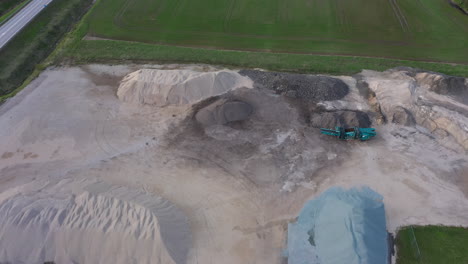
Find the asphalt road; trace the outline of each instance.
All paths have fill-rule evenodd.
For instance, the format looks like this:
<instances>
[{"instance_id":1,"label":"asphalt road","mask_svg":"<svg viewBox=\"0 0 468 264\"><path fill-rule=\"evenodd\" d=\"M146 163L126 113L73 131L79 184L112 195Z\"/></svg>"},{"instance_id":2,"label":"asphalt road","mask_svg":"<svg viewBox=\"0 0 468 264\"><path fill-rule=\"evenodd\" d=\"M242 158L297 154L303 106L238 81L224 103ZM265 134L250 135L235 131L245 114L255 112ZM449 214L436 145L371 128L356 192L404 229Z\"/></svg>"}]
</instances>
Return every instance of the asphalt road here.
<instances>
[{"instance_id":1,"label":"asphalt road","mask_svg":"<svg viewBox=\"0 0 468 264\"><path fill-rule=\"evenodd\" d=\"M0 49L2 48L17 34L38 14L53 0L34 0L28 4L28 5L18 12L15 16L11 18L4 24L0 28Z\"/></svg>"}]
</instances>

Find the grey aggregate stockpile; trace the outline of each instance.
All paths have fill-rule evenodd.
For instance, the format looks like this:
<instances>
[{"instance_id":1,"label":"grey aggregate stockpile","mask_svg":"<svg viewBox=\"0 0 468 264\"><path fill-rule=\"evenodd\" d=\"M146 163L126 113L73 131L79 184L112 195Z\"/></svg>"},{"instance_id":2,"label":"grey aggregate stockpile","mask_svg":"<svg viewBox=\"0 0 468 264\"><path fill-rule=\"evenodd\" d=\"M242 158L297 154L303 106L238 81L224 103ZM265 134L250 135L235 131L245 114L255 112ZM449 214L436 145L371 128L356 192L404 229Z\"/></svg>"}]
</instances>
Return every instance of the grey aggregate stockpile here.
<instances>
[{"instance_id":1,"label":"grey aggregate stockpile","mask_svg":"<svg viewBox=\"0 0 468 264\"><path fill-rule=\"evenodd\" d=\"M324 112L316 113L312 114L310 120L310 125L313 127L322 128L333 128L337 126L352 127L370 127L372 123L368 115L361 111L332 111L330 112Z\"/></svg>"},{"instance_id":2,"label":"grey aggregate stockpile","mask_svg":"<svg viewBox=\"0 0 468 264\"><path fill-rule=\"evenodd\" d=\"M322 101L338 100L349 94L349 88L342 80L335 78L326 76L298 74L271 72L267 72L255 70L241 70L239 73L250 78L254 81L254 85L263 88L271 89L276 91L276 93L285 95L289 97L315 102Z\"/></svg>"}]
</instances>

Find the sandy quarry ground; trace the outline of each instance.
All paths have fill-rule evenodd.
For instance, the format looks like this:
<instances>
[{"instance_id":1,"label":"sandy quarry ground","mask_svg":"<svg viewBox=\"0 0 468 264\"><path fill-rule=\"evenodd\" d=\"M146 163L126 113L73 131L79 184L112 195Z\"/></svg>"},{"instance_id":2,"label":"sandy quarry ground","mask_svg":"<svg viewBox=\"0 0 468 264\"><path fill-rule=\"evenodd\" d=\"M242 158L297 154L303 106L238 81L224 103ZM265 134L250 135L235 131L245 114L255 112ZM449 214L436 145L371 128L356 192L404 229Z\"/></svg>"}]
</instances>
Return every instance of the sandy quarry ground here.
<instances>
[{"instance_id":1,"label":"sandy quarry ground","mask_svg":"<svg viewBox=\"0 0 468 264\"><path fill-rule=\"evenodd\" d=\"M343 142L320 134L318 129L301 124L295 103L272 92L246 88L236 90L233 95L254 105L254 114L248 124L237 127L218 125L207 128L197 127L191 118L191 106L185 105L160 107L125 103L117 98L117 87L124 76L141 68L181 68L211 72L215 67L194 65L140 66L89 66L48 69L21 93L0 107L0 210L1 214L0 262L17 261L36 263L53 260L60 263L283 263L287 223L294 220L305 201L315 197L331 186L351 187L366 184L384 196L388 228L393 232L400 226L414 224L439 224L468 226L468 159L465 151L454 143L443 144L416 126L389 124L376 126L379 135L370 142ZM352 91L345 99L353 100L358 108L368 108L358 96L354 78L342 76ZM24 255L25 247L31 254Z\"/></svg>"}]
</instances>

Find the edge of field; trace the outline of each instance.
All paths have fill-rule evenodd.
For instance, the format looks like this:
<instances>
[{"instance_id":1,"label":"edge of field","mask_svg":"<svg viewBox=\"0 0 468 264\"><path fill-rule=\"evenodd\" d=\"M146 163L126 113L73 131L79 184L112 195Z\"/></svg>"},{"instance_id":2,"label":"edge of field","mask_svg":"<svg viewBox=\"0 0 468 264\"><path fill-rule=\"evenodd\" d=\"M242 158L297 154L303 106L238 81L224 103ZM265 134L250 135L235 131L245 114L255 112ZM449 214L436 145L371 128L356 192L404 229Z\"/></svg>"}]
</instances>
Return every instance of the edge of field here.
<instances>
[{"instance_id":1,"label":"edge of field","mask_svg":"<svg viewBox=\"0 0 468 264\"><path fill-rule=\"evenodd\" d=\"M318 73L340 75L350 75L358 73L364 69L381 71L400 66L405 66L452 75L468 77L468 64L447 63L407 60L387 58L334 55L265 52L257 51L242 51L175 46L116 40L101 39L91 40L85 38L89 30L89 21L94 9L100 4L101 0L97 0L93 6L71 32L64 39L58 49L49 60L49 64L61 64L76 65L94 63L122 64L133 63L200 63L220 65L228 67L249 68L260 68L268 70L305 73Z\"/></svg>"},{"instance_id":2,"label":"edge of field","mask_svg":"<svg viewBox=\"0 0 468 264\"><path fill-rule=\"evenodd\" d=\"M364 69L383 71L393 67L404 66L411 67L453 75L468 77L468 65L462 64L416 61L395 59L337 55L298 54L286 53L277 53L246 51L220 50L151 44L113 40L82 40L74 44L73 50L69 50L63 55L70 64L107 63L115 64L136 63L202 63L220 65L231 67L261 68L269 70L304 73L318 73L340 75L350 75L358 73Z\"/></svg>"},{"instance_id":3,"label":"edge of field","mask_svg":"<svg viewBox=\"0 0 468 264\"><path fill-rule=\"evenodd\" d=\"M114 64L143 63L197 63L218 65L227 67L244 68L258 68L275 71L306 73L317 73L337 75L353 75L365 69L381 71L400 66L410 67L457 76L468 77L468 64L464 64L418 61L386 58L339 55L327 55L246 51L222 50L163 45L124 41L100 39L96 40L85 40L89 27L89 18L95 8L102 0L97 0L72 30L65 35L54 50L19 87L9 94L0 97L1 102L15 95L30 83L46 68L55 65L77 65L93 63Z\"/></svg>"}]
</instances>

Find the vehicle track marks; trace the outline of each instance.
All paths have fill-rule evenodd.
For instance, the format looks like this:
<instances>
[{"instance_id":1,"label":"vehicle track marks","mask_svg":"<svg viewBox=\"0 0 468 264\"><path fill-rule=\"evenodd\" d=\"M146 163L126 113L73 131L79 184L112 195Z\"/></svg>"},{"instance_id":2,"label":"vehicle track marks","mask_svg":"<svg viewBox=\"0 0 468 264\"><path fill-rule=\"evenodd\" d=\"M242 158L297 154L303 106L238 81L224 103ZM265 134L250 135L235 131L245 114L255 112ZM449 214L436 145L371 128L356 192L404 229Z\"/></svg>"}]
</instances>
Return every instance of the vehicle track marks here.
<instances>
[{"instance_id":1,"label":"vehicle track marks","mask_svg":"<svg viewBox=\"0 0 468 264\"><path fill-rule=\"evenodd\" d=\"M229 31L228 29L229 23L232 18L233 13L235 8L236 2L238 0L230 0L228 11L225 17L223 24L223 32L228 33Z\"/></svg>"},{"instance_id":2,"label":"vehicle track marks","mask_svg":"<svg viewBox=\"0 0 468 264\"><path fill-rule=\"evenodd\" d=\"M348 32L350 27L350 24L347 18L346 12L340 3L343 0L335 0L330 3L335 6L334 7L336 15L336 21L340 26L341 31L344 32Z\"/></svg>"},{"instance_id":3,"label":"vehicle track marks","mask_svg":"<svg viewBox=\"0 0 468 264\"><path fill-rule=\"evenodd\" d=\"M397 0L389 0L389 1L394 13L398 20L402 28L403 32L408 33L412 32L411 31L408 23L406 18L404 14L400 8L397 2Z\"/></svg>"}]
</instances>

